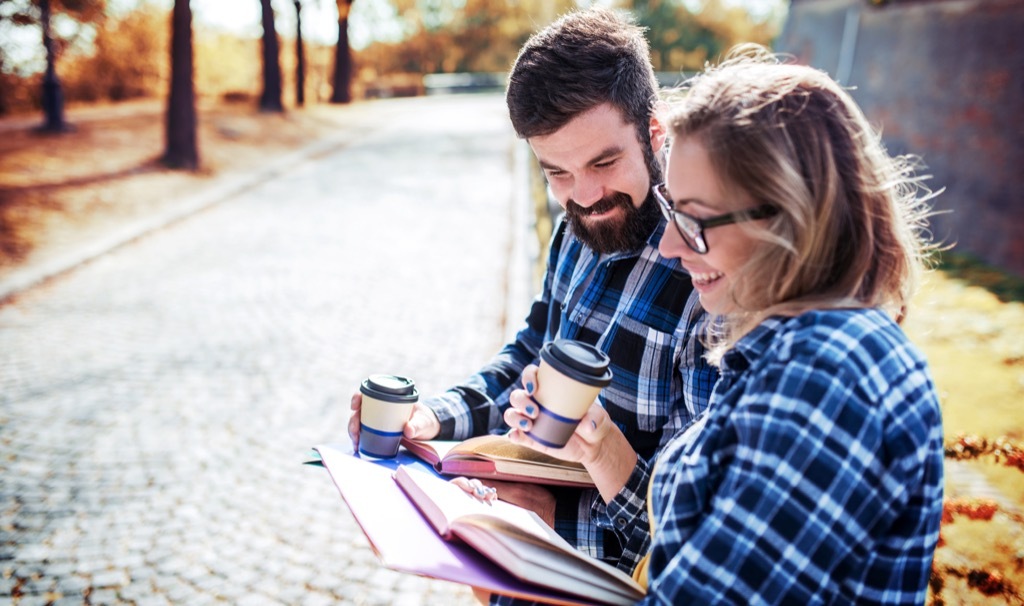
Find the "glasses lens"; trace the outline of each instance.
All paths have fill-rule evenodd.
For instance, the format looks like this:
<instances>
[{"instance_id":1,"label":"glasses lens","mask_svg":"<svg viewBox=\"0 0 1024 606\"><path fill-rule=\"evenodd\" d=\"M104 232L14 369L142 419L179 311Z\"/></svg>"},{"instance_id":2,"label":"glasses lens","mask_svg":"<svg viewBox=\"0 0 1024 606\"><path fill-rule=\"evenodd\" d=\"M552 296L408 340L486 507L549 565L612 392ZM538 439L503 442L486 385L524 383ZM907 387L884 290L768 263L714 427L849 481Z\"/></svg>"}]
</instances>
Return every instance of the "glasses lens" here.
<instances>
[{"instance_id":1,"label":"glasses lens","mask_svg":"<svg viewBox=\"0 0 1024 606\"><path fill-rule=\"evenodd\" d=\"M658 205L666 219L674 223L678 232L688 247L702 255L707 252L700 224L691 217L674 209L667 192L665 183L660 183L652 188L656 198L659 203Z\"/></svg>"},{"instance_id":2,"label":"glasses lens","mask_svg":"<svg viewBox=\"0 0 1024 606\"><path fill-rule=\"evenodd\" d=\"M678 211L674 211L674 220L679 229L681 235L688 246L693 250L702 254L706 251L702 231L700 225L690 217Z\"/></svg>"}]
</instances>

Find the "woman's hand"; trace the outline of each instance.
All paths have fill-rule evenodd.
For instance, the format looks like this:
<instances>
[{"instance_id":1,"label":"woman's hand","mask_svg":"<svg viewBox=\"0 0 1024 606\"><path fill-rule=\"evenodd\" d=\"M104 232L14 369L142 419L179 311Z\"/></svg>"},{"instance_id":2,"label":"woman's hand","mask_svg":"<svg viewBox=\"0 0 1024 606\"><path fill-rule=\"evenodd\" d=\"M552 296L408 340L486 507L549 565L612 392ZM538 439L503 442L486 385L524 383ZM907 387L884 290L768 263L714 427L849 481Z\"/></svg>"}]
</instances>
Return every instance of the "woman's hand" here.
<instances>
[{"instance_id":1,"label":"woman's hand","mask_svg":"<svg viewBox=\"0 0 1024 606\"><path fill-rule=\"evenodd\" d=\"M579 462L585 466L593 479L605 502L610 502L624 487L636 465L637 455L622 432L611 419L607 412L596 400L591 405L564 447L555 449L545 446L531 439L528 433L539 413L536 402L531 398L537 384L537 366L529 365L524 369L523 378L524 390L514 390L510 395L510 407L504 412L504 420L512 429L509 434L511 441L560 459Z\"/></svg>"},{"instance_id":2,"label":"woman's hand","mask_svg":"<svg viewBox=\"0 0 1024 606\"><path fill-rule=\"evenodd\" d=\"M478 479L471 479L463 477L457 477L449 481L481 502L490 503L497 500L496 488L492 487L486 486Z\"/></svg>"}]
</instances>

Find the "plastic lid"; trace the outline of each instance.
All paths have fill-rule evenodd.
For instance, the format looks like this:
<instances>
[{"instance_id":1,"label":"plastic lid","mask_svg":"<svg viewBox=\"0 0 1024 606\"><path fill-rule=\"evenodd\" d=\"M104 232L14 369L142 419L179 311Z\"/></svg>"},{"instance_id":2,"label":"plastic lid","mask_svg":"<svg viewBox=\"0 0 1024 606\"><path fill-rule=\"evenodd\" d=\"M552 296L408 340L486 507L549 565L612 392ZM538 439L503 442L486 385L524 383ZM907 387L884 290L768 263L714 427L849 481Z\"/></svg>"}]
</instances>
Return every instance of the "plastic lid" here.
<instances>
[{"instance_id":1,"label":"plastic lid","mask_svg":"<svg viewBox=\"0 0 1024 606\"><path fill-rule=\"evenodd\" d=\"M373 374L363 381L360 391L364 394L382 401L403 403L418 401L418 394L413 380L405 377L383 374Z\"/></svg>"},{"instance_id":2,"label":"plastic lid","mask_svg":"<svg viewBox=\"0 0 1024 606\"><path fill-rule=\"evenodd\" d=\"M564 339L560 339L545 344L540 353L541 358L554 369L571 378L587 385L604 387L611 383L612 372L609 367L610 359L603 351L592 345L579 341Z\"/></svg>"}]
</instances>

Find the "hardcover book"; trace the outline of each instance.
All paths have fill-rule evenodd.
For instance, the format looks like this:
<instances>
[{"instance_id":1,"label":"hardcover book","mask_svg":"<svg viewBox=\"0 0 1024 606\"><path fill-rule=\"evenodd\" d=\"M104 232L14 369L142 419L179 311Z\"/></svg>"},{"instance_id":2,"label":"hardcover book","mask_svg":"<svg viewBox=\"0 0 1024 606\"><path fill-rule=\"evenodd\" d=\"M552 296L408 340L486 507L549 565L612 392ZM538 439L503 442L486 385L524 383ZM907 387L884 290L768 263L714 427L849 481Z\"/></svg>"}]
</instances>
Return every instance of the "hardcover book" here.
<instances>
[{"instance_id":1,"label":"hardcover book","mask_svg":"<svg viewBox=\"0 0 1024 606\"><path fill-rule=\"evenodd\" d=\"M369 462L333 446L325 445L315 447L339 491L382 563L394 570L460 583L497 593L546 603L573 605L585 604L630 605L643 597L643 591L626 573L585 555L568 544L532 512L505 502L482 503L420 464L391 466L391 462Z\"/></svg>"},{"instance_id":2,"label":"hardcover book","mask_svg":"<svg viewBox=\"0 0 1024 606\"><path fill-rule=\"evenodd\" d=\"M507 436L499 435L478 436L464 441L416 441L403 438L402 445L411 453L429 463L441 474L452 476L461 476L520 482L590 488L594 486L594 482L582 464L558 459L510 441Z\"/></svg>"}]
</instances>

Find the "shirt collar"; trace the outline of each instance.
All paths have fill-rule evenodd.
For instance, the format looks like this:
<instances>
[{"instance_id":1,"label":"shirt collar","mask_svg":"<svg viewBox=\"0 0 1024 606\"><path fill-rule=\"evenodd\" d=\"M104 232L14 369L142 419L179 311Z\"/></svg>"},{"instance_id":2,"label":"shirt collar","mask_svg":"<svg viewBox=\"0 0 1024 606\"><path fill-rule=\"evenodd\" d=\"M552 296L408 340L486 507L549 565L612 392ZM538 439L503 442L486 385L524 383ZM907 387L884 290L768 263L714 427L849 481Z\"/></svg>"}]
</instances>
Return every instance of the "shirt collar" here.
<instances>
[{"instance_id":1,"label":"shirt collar","mask_svg":"<svg viewBox=\"0 0 1024 606\"><path fill-rule=\"evenodd\" d=\"M722 358L721 370L723 374L741 372L745 370L756 360L764 355L781 329L784 322L784 318L770 317L762 322L739 340Z\"/></svg>"}]
</instances>

